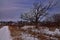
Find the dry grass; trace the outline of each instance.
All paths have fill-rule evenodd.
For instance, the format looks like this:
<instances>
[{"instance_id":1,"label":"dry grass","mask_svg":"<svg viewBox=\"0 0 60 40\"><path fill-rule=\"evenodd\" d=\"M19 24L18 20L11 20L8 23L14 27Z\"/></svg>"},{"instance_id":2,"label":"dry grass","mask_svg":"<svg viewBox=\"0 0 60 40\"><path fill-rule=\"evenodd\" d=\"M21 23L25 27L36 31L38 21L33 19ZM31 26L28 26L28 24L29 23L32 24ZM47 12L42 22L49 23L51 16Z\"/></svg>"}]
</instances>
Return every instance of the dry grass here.
<instances>
[{"instance_id":1,"label":"dry grass","mask_svg":"<svg viewBox=\"0 0 60 40\"><path fill-rule=\"evenodd\" d=\"M11 35L13 38L13 40L22 40L21 37L18 37L22 31L24 32L28 31L26 32L32 35L31 36L37 37L38 39L45 40L52 40L50 37L50 36L40 33L33 32L29 29L25 30L21 29L18 29L14 26L9 26L10 32L11 30ZM55 28L50 28L50 30L55 30ZM59 39L60 40L60 37L56 37ZM44 28L44 27L43 26L43 28Z\"/></svg>"},{"instance_id":2,"label":"dry grass","mask_svg":"<svg viewBox=\"0 0 60 40\"><path fill-rule=\"evenodd\" d=\"M9 26L10 31L11 33L11 37L12 35L13 40L22 40L20 36L19 38L19 36L21 32L22 31L17 30L15 26Z\"/></svg>"}]
</instances>

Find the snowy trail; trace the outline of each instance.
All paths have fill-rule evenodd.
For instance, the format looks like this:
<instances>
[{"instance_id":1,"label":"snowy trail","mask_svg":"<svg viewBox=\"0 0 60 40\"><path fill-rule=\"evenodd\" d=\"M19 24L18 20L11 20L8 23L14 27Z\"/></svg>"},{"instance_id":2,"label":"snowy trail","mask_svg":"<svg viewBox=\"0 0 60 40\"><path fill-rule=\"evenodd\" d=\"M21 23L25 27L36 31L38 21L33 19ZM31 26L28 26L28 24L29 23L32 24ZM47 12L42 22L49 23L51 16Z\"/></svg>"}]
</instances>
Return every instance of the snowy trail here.
<instances>
[{"instance_id":1,"label":"snowy trail","mask_svg":"<svg viewBox=\"0 0 60 40\"><path fill-rule=\"evenodd\" d=\"M12 40L11 35L10 37L10 32L8 28L8 26L4 26L4 27L0 29L0 40Z\"/></svg>"}]
</instances>

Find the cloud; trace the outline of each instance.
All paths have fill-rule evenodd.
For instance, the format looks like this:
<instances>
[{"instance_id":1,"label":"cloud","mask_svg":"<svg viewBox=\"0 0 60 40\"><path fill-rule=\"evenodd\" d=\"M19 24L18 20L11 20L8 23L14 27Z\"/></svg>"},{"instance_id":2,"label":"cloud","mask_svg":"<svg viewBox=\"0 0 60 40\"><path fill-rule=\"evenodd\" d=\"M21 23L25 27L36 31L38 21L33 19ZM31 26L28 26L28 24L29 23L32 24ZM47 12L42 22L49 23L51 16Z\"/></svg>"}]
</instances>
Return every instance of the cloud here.
<instances>
[{"instance_id":1,"label":"cloud","mask_svg":"<svg viewBox=\"0 0 60 40\"><path fill-rule=\"evenodd\" d=\"M39 2L41 0L0 0L0 20L3 20L1 19L6 20L12 19L13 20L18 20L20 16L20 14L26 12L30 10L30 7L31 9L34 2ZM59 8L55 8L58 10L60 9L60 8ZM60 3L59 3L59 7L60 7ZM42 0L44 1L46 0ZM60 0L58 1L60 2ZM55 10L56 9L54 9L54 10Z\"/></svg>"},{"instance_id":2,"label":"cloud","mask_svg":"<svg viewBox=\"0 0 60 40\"><path fill-rule=\"evenodd\" d=\"M14 10L18 9L18 7L7 7L5 8L1 8L2 11L6 11L7 9L7 11Z\"/></svg>"}]
</instances>

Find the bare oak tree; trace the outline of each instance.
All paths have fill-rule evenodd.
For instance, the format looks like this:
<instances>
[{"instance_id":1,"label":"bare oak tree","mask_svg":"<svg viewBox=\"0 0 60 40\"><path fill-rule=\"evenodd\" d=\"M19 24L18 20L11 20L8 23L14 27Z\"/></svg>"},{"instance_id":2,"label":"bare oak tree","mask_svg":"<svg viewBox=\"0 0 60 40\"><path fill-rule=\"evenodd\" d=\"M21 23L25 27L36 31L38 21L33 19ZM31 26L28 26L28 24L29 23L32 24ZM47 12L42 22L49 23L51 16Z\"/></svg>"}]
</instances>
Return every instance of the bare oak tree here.
<instances>
[{"instance_id":1,"label":"bare oak tree","mask_svg":"<svg viewBox=\"0 0 60 40\"><path fill-rule=\"evenodd\" d=\"M33 22L31 21L35 22L36 28L38 25L39 20L40 20L48 14L48 10L51 8L55 7L57 3L53 0L48 0L48 2L46 3L40 1L39 3L34 3L33 5L33 9L29 12L22 14L21 13L21 18L24 20L30 21ZM44 4L43 5L43 3L44 3ZM42 17L41 18L41 16L42 16Z\"/></svg>"}]
</instances>

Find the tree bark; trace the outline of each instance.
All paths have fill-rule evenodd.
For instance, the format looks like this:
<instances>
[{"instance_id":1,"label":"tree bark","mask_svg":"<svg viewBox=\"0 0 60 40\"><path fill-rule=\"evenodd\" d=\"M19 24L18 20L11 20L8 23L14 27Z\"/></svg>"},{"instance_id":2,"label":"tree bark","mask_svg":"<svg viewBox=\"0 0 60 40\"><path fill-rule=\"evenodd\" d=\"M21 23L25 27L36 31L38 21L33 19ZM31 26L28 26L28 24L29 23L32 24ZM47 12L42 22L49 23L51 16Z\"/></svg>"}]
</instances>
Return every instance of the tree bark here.
<instances>
[{"instance_id":1,"label":"tree bark","mask_svg":"<svg viewBox=\"0 0 60 40\"><path fill-rule=\"evenodd\" d=\"M37 29L38 27L38 18L36 18L35 25Z\"/></svg>"}]
</instances>

